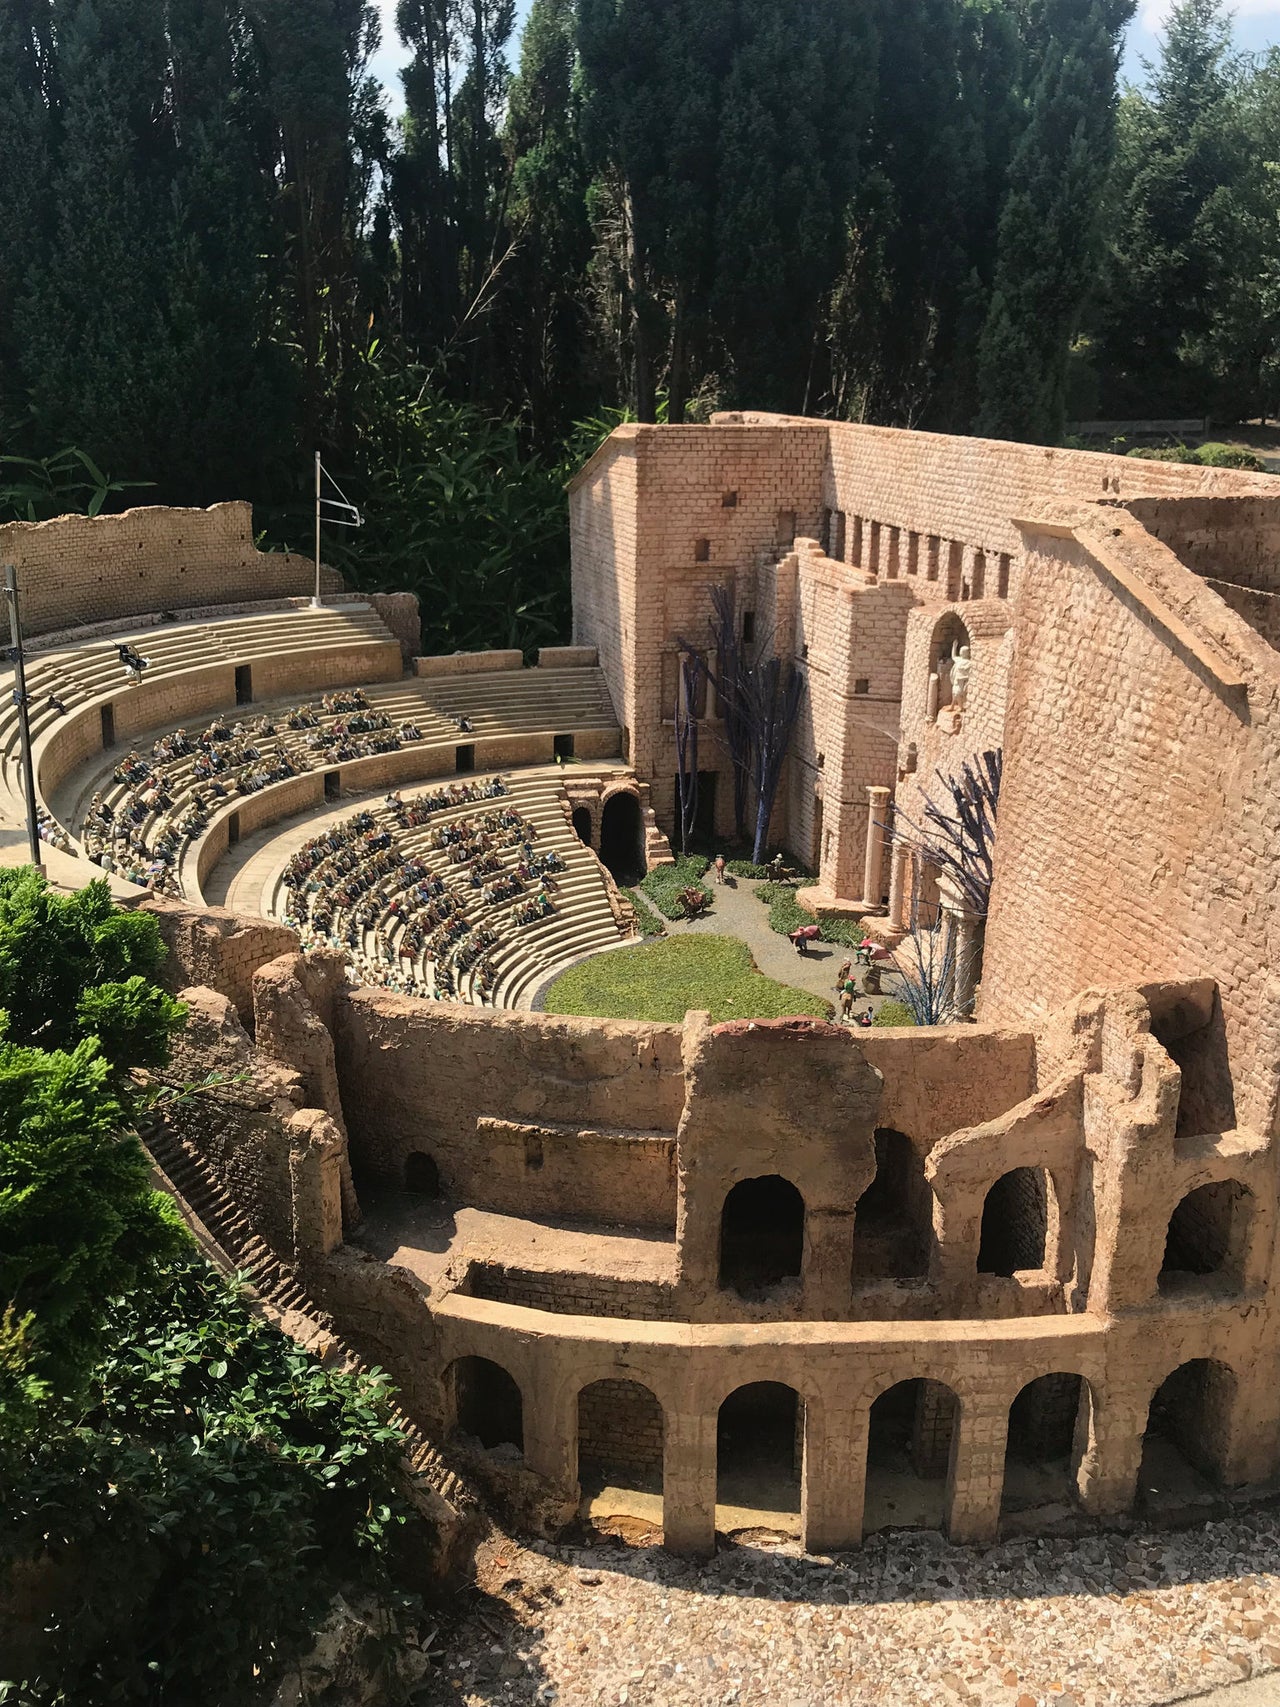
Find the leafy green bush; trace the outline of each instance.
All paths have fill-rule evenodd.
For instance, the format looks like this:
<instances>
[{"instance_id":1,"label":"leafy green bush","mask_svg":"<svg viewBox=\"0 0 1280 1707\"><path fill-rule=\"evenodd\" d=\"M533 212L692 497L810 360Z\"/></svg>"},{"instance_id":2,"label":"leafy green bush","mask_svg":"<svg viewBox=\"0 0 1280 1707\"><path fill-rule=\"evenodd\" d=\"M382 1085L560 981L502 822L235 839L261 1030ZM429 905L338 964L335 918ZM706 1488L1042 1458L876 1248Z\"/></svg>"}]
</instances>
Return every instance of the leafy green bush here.
<instances>
[{"instance_id":1,"label":"leafy green bush","mask_svg":"<svg viewBox=\"0 0 1280 1707\"><path fill-rule=\"evenodd\" d=\"M1197 461L1206 466L1260 472L1265 472L1265 466L1259 457L1245 449L1215 442L1210 442L1200 446L1195 454Z\"/></svg>"},{"instance_id":2,"label":"leafy green bush","mask_svg":"<svg viewBox=\"0 0 1280 1707\"><path fill-rule=\"evenodd\" d=\"M689 888L697 888L710 900L711 892L701 881L711 863L705 856L695 855L678 858L673 866L655 868L641 881L640 888L666 919L676 920L685 918L685 911L680 899L682 892Z\"/></svg>"},{"instance_id":3,"label":"leafy green bush","mask_svg":"<svg viewBox=\"0 0 1280 1707\"><path fill-rule=\"evenodd\" d=\"M788 935L801 928L818 923L822 942L855 949L862 941L864 934L858 921L834 919L821 920L797 903L795 886L785 884L765 883L756 890L756 896L768 907L770 928L779 934Z\"/></svg>"},{"instance_id":4,"label":"leafy green bush","mask_svg":"<svg viewBox=\"0 0 1280 1707\"><path fill-rule=\"evenodd\" d=\"M1129 450L1126 454L1130 459L1147 460L1170 463L1193 464L1198 460L1195 452L1185 446L1157 448L1140 446Z\"/></svg>"},{"instance_id":5,"label":"leafy green bush","mask_svg":"<svg viewBox=\"0 0 1280 1707\"><path fill-rule=\"evenodd\" d=\"M269 1699L286 1664L306 1649L334 1594L345 1587L387 1596L392 1548L406 1515L395 1485L403 1436L388 1420L385 1378L337 1374L254 1315L237 1291L200 1258L177 1262L111 1306L86 1408L55 1412L23 1441L0 1453L0 1564L43 1557L76 1588L46 1619L50 1638L40 1675L27 1678L20 1700L50 1707L150 1707L154 1702L198 1699L209 1707L236 1707Z\"/></svg>"},{"instance_id":6,"label":"leafy green bush","mask_svg":"<svg viewBox=\"0 0 1280 1707\"><path fill-rule=\"evenodd\" d=\"M874 1027L900 1027L915 1026L917 1022L912 1010L902 1001L891 999L884 1002L875 1012L872 1023Z\"/></svg>"},{"instance_id":7,"label":"leafy green bush","mask_svg":"<svg viewBox=\"0 0 1280 1707\"><path fill-rule=\"evenodd\" d=\"M632 889L626 892L635 910L640 928L644 936L661 936L665 934L665 925L662 918L649 904L639 889Z\"/></svg>"}]
</instances>

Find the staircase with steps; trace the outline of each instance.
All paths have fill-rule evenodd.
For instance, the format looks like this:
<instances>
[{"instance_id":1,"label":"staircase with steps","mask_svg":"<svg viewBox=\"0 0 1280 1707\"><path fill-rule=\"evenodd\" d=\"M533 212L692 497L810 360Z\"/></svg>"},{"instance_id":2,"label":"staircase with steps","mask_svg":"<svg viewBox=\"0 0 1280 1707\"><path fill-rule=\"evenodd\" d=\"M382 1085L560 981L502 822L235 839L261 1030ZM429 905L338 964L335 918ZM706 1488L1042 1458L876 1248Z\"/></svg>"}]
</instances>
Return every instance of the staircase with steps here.
<instances>
[{"instance_id":1,"label":"staircase with steps","mask_svg":"<svg viewBox=\"0 0 1280 1707\"><path fill-rule=\"evenodd\" d=\"M224 1271L246 1274L253 1292L279 1327L281 1317L295 1317L293 1336L307 1344L325 1342L325 1363L353 1374L367 1372L367 1365L341 1338L330 1315L310 1299L295 1268L277 1258L253 1228L197 1147L162 1124L144 1134L144 1145L156 1169L177 1201L216 1244L215 1257ZM405 1457L409 1470L462 1515L477 1508L477 1498L436 1447L394 1400L388 1410L405 1438ZM298 1333L296 1319L302 1318L307 1331Z\"/></svg>"}]
</instances>

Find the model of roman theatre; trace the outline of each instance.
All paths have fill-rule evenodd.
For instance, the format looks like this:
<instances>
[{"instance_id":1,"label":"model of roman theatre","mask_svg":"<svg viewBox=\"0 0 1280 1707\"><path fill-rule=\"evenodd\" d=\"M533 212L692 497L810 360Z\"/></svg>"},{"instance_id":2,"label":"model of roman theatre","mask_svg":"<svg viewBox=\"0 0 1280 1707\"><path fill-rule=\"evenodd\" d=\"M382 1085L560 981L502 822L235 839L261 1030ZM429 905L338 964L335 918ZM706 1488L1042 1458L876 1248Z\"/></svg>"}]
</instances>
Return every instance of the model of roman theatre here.
<instances>
[{"instance_id":1,"label":"model of roman theatre","mask_svg":"<svg viewBox=\"0 0 1280 1707\"><path fill-rule=\"evenodd\" d=\"M304 561L256 552L247 505L5 526L0 545L23 586L36 781L51 882L106 876L121 903L157 913L190 1019L173 1077L222 1076L218 1094L177 1104L147 1143L207 1250L251 1274L289 1330L391 1371L441 1501L491 1500L525 1527L554 1531L581 1511L646 1514L672 1550L708 1553L718 1530L774 1525L820 1553L856 1546L870 1530L922 1524L969 1543L1001 1532L1200 1514L1254 1495L1280 1471L1276 1248L1280 913L1280 505L1266 476L788 418L734 414L697 427L622 427L571 487L574 643L541 653L423 656L414 599L353 594L331 573L314 608ZM798 899L819 918L852 919L892 951L930 908L966 946L954 1024L861 1032L809 1019L668 1025L547 1016L539 995L560 971L637 934L627 887L670 854L680 809L681 725L696 721L701 830L727 839L735 825L732 769L715 692L689 702L681 658L708 639L714 590L728 592L741 639L794 666L804 689L770 833L815 875ZM985 753L1003 756L989 908L979 919L890 830ZM16 860L25 846L17 718L6 692L0 727L4 838Z\"/></svg>"}]
</instances>

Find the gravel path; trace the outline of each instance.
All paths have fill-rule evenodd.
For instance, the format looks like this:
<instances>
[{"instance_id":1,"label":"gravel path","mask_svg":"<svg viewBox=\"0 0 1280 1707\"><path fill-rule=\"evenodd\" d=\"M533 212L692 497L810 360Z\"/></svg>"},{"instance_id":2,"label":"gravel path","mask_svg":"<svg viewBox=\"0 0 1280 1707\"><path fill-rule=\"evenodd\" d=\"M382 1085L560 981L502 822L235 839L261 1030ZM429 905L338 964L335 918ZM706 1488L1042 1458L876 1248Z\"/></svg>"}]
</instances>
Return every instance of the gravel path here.
<instances>
[{"instance_id":1,"label":"gravel path","mask_svg":"<svg viewBox=\"0 0 1280 1707\"><path fill-rule=\"evenodd\" d=\"M873 1537L861 1552L835 1560L808 1560L787 1544L729 1545L709 1565L686 1565L651 1547L522 1545L499 1537L482 1549L477 1589L463 1596L441 1633L439 1666L420 1699L434 1707L493 1707L556 1703L560 1707L765 1707L941 1704L945 1707L1156 1707L1280 1669L1280 1513L1265 1509L1179 1533L1015 1541L982 1552L954 1549L934 1534ZM1272 1695L1266 1682L1242 1694L1261 1703Z\"/></svg>"}]
</instances>

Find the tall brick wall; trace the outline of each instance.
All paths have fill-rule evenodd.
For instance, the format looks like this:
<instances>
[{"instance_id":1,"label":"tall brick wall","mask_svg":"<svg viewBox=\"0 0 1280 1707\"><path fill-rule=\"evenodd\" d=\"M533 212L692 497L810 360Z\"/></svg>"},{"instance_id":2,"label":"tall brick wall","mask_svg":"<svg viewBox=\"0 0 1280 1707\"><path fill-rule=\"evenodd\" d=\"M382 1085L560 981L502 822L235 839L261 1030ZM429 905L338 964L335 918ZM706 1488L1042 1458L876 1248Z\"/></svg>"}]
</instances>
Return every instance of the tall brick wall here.
<instances>
[{"instance_id":1,"label":"tall brick wall","mask_svg":"<svg viewBox=\"0 0 1280 1707\"><path fill-rule=\"evenodd\" d=\"M1005 774L991 918L988 925L980 1012L984 1018L1022 1024L1087 988L1208 975L1219 983L1239 1122L1271 1131L1280 1048L1280 988L1275 971L1277 932L1274 865L1280 834L1280 673L1272 653L1199 581L1131 525L1123 539L1099 532L1121 570L1162 597L1155 614L1096 564L1099 546L1045 534L1033 535L1016 612L1016 651L1005 736ZM1244 691L1226 688L1194 650L1206 641L1247 679Z\"/></svg>"},{"instance_id":2,"label":"tall brick wall","mask_svg":"<svg viewBox=\"0 0 1280 1707\"><path fill-rule=\"evenodd\" d=\"M11 523L0 526L0 564L14 564L18 569L25 632L32 635L109 620L250 600L298 597L312 593L315 567L306 559L293 554L260 552L255 548L251 505L232 501L206 510L146 507L94 519L70 516L41 523ZM341 576L326 570L323 589L330 593L343 591Z\"/></svg>"}]
</instances>

